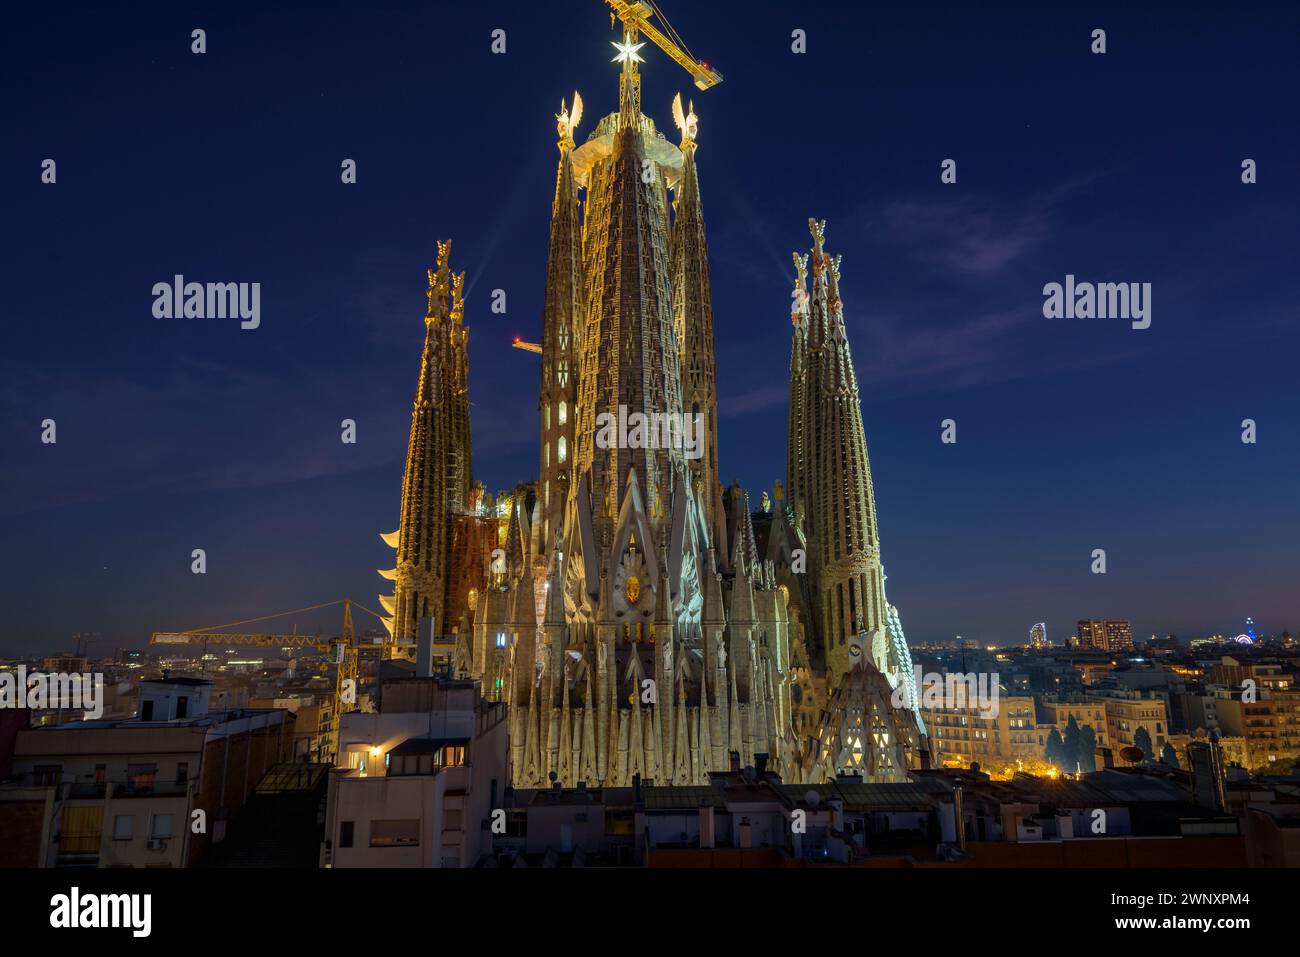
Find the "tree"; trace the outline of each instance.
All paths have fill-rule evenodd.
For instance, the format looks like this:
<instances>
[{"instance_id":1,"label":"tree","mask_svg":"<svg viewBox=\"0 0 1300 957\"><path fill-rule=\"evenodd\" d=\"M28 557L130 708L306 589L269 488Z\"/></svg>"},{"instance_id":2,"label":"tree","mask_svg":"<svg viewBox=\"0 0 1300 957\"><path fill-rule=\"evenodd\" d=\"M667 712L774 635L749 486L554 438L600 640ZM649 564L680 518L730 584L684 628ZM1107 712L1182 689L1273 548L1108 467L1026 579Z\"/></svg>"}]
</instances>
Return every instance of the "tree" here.
<instances>
[{"instance_id":1,"label":"tree","mask_svg":"<svg viewBox=\"0 0 1300 957\"><path fill-rule=\"evenodd\" d=\"M1134 735L1134 746L1140 749L1144 753L1146 762L1152 761L1154 757L1152 742L1150 735L1145 726L1139 726Z\"/></svg>"},{"instance_id":2,"label":"tree","mask_svg":"<svg viewBox=\"0 0 1300 957\"><path fill-rule=\"evenodd\" d=\"M1081 767L1081 749L1080 730L1075 717L1070 715L1063 741L1063 751L1064 771L1072 773Z\"/></svg>"},{"instance_id":3,"label":"tree","mask_svg":"<svg viewBox=\"0 0 1300 957\"><path fill-rule=\"evenodd\" d=\"M1045 748L1045 759L1048 764L1061 768L1064 760L1064 744L1057 729L1053 728L1048 736Z\"/></svg>"},{"instance_id":4,"label":"tree","mask_svg":"<svg viewBox=\"0 0 1300 957\"><path fill-rule=\"evenodd\" d=\"M1166 742L1162 750L1160 762L1174 768L1180 767L1176 751L1169 742Z\"/></svg>"},{"instance_id":5,"label":"tree","mask_svg":"<svg viewBox=\"0 0 1300 957\"><path fill-rule=\"evenodd\" d=\"M1080 730L1079 747L1080 763L1084 772L1096 772L1096 733L1090 725L1085 725Z\"/></svg>"}]
</instances>

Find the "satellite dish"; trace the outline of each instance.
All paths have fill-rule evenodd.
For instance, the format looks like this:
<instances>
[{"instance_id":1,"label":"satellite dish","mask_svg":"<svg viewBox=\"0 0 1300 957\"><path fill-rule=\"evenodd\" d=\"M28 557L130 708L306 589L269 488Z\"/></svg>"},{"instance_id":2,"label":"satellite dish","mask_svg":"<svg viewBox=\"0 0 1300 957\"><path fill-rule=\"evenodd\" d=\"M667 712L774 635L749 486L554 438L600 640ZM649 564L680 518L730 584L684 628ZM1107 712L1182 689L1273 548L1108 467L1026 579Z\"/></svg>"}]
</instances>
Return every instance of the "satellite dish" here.
<instances>
[{"instance_id":1,"label":"satellite dish","mask_svg":"<svg viewBox=\"0 0 1300 957\"><path fill-rule=\"evenodd\" d=\"M820 803L820 795L818 791L811 789L805 793L804 799L807 805L812 808L818 807Z\"/></svg>"},{"instance_id":2,"label":"satellite dish","mask_svg":"<svg viewBox=\"0 0 1300 957\"><path fill-rule=\"evenodd\" d=\"M1120 755L1124 760L1134 764L1141 762L1145 759L1145 752L1140 748L1132 746L1126 746L1120 750Z\"/></svg>"}]
</instances>

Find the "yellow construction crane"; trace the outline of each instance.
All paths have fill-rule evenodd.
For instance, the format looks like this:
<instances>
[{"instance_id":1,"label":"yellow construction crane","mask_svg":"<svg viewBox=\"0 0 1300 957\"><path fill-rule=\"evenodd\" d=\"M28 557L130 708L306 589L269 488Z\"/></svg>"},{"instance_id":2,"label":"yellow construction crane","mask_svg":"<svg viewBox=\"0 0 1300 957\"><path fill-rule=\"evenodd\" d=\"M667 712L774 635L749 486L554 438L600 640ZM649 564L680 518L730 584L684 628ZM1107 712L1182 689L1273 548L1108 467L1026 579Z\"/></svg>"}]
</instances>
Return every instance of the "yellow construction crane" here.
<instances>
[{"instance_id":1,"label":"yellow construction crane","mask_svg":"<svg viewBox=\"0 0 1300 957\"><path fill-rule=\"evenodd\" d=\"M541 354L543 350L541 344L523 341L520 337L515 337L512 343L512 347L522 350L532 352L537 354Z\"/></svg>"},{"instance_id":2,"label":"yellow construction crane","mask_svg":"<svg viewBox=\"0 0 1300 957\"><path fill-rule=\"evenodd\" d=\"M611 10L611 28L617 16L631 41L635 41L640 33L653 42L692 76L697 87L703 91L722 82L722 74L694 57L653 0L646 2L626 2L622 0L604 0ZM667 35L650 23L650 19L657 15Z\"/></svg>"},{"instance_id":3,"label":"yellow construction crane","mask_svg":"<svg viewBox=\"0 0 1300 957\"><path fill-rule=\"evenodd\" d=\"M150 637L150 645L202 644L205 648L211 642L234 646L286 647L312 648L328 656L328 662L337 666L333 700L332 727L329 745L331 756L337 756L340 718L346 712L356 710L359 651L364 647L357 643L351 610L354 602L348 598L280 613L182 632L153 632ZM296 624L290 633L246 632L227 632L223 629L316 610L339 604L343 605L343 624L339 640L323 641L321 636L299 635ZM396 645L389 636L380 647L382 659L390 660L398 656ZM357 607L382 621L384 617L358 603Z\"/></svg>"}]
</instances>

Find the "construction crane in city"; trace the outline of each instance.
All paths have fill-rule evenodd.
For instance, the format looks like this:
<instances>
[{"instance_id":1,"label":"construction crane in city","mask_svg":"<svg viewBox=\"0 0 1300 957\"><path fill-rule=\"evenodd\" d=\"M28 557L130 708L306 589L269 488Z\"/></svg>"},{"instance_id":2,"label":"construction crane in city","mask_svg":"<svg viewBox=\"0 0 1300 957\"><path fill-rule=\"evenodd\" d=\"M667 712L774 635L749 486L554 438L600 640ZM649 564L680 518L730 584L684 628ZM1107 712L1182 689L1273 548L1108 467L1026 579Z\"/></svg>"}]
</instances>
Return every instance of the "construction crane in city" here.
<instances>
[{"instance_id":1,"label":"construction crane in city","mask_svg":"<svg viewBox=\"0 0 1300 957\"><path fill-rule=\"evenodd\" d=\"M329 754L337 757L340 715L357 709L357 685L359 654L366 646L358 643L352 617L353 605L383 622L383 616L349 599L340 599L285 612L266 615L225 624L179 632L153 632L150 637L150 645L202 645L205 656L208 643L236 646L311 648L326 655L329 663L336 666ZM343 608L342 630L337 640L327 640L318 635L300 634L294 624L290 633L252 632L229 632L222 630L293 615L305 613L341 604ZM389 635L377 647L383 660L389 660L399 657L398 647Z\"/></svg>"},{"instance_id":2,"label":"construction crane in city","mask_svg":"<svg viewBox=\"0 0 1300 957\"><path fill-rule=\"evenodd\" d=\"M542 353L542 346L537 343L527 342L516 336L513 340L511 345L514 348L538 354Z\"/></svg>"},{"instance_id":3,"label":"construction crane in city","mask_svg":"<svg viewBox=\"0 0 1300 957\"><path fill-rule=\"evenodd\" d=\"M653 0L645 2L626 2L622 0L604 0L610 8L611 29L616 17L622 25L628 40L634 43L641 34L654 43L693 77L696 86L702 90L706 90L722 82L723 78L720 72L694 57ZM663 32L650 23L651 18L656 16L662 25Z\"/></svg>"}]
</instances>

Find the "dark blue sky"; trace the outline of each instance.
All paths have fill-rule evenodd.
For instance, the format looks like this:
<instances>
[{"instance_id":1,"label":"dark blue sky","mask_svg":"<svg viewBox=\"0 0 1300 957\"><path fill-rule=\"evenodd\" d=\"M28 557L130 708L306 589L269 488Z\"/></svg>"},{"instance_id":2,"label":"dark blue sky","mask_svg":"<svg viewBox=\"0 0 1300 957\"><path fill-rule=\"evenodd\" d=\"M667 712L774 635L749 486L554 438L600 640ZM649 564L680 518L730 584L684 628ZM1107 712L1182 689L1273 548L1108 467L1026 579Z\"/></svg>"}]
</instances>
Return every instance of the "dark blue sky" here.
<instances>
[{"instance_id":1,"label":"dark blue sky","mask_svg":"<svg viewBox=\"0 0 1300 957\"><path fill-rule=\"evenodd\" d=\"M674 92L695 99L716 315L722 473L758 491L784 475L791 251L808 247L807 217L827 218L829 250L842 254L846 317L860 381L890 593L911 639L1019 640L1041 618L1058 641L1080 616L1131 617L1136 634L1227 632L1252 614L1264 633L1300 627L1297 542L1300 171L1300 16L1283 5L929 5L913 10L815 3L666 3L674 28L727 79L705 93L653 46L644 49L644 109L668 132ZM580 139L617 102L608 17L596 0L549 4L139 5L113 12L48 5L8 16L0 61L6 134L0 165L5 303L0 354L0 651L66 648L72 631L99 630L108 646L142 642L151 629L211 625L349 595L373 607L392 554L376 536L395 527L405 442L423 332L425 271L439 238L453 237L453 266L468 270L475 473L493 489L536 475L537 357L507 347L513 336L539 339L558 102L578 88L587 104ZM1065 278L1153 283L1153 325L1043 319L1041 288ZM261 282L262 324L153 318L151 286L178 273L197 281ZM1108 575L1090 574L1091 549L1107 549ZM359 184L339 183L343 158L358 160ZM358 421L358 445L338 441L342 418ZM507 290L507 316L489 313L491 289ZM208 574L190 574L191 549L207 549ZM942 419L958 421L958 444L939 443ZM1088 52L1095 27L1108 30L1108 54ZM58 445L40 444L42 419L57 420ZM207 29L208 53L190 54L192 28ZM1244 157L1258 161L1259 183L1239 182ZM1239 441L1245 417L1258 420L1259 444ZM956 158L958 184L941 185L939 166ZM44 158L57 160L58 184L40 184ZM808 53L790 53L792 29L807 30ZM507 30L507 54L492 55L490 32Z\"/></svg>"}]
</instances>

